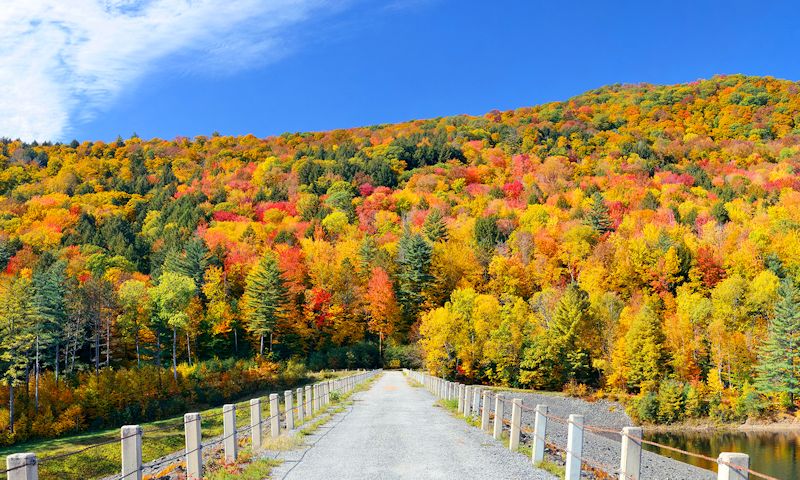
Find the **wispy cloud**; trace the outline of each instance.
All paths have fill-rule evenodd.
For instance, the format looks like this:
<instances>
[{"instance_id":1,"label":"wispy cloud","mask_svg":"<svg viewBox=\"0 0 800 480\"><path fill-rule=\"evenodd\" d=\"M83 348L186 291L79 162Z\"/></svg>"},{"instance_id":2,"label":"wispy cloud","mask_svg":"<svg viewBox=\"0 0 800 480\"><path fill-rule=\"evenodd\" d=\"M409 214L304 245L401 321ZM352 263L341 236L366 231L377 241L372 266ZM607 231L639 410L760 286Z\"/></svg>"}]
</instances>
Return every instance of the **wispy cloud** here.
<instances>
[{"instance_id":1,"label":"wispy cloud","mask_svg":"<svg viewBox=\"0 0 800 480\"><path fill-rule=\"evenodd\" d=\"M110 104L122 91L165 64L195 72L208 71L218 74L262 64L285 55L292 46L287 38L293 26L316 15L341 7L342 2L336 2L337 7L324 0L8 0L0 12L0 137L46 140L63 139L75 121L85 121Z\"/></svg>"}]
</instances>

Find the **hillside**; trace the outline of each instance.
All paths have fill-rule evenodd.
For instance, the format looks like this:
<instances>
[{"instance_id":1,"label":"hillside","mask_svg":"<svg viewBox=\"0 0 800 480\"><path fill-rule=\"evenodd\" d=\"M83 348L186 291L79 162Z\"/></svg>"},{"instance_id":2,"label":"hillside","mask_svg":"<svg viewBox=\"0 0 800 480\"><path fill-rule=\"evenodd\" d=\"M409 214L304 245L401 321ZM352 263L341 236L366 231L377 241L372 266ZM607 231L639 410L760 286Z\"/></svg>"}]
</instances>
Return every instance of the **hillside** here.
<instances>
[{"instance_id":1,"label":"hillside","mask_svg":"<svg viewBox=\"0 0 800 480\"><path fill-rule=\"evenodd\" d=\"M759 398L785 405L798 367L776 368L768 327L778 305L798 298L789 278L800 278L800 99L798 83L769 78L726 76L674 86L613 85L562 102L475 117L461 116L315 133L289 133L269 138L212 136L208 137L37 145L5 140L0 145L0 262L3 269L0 308L0 369L6 384L33 382L37 352L42 370L74 375L81 370L135 367L138 362L161 364L262 353L277 361L299 356L315 368L359 367L376 363L380 347L388 362L414 363L417 342L428 368L439 374L516 386L556 389L575 383L635 394L644 419L672 421L686 415L736 419L767 407ZM30 422L34 415L30 394L17 404ZM53 400L48 414L57 418L67 406ZM766 384L790 385L775 394Z\"/></svg>"}]
</instances>

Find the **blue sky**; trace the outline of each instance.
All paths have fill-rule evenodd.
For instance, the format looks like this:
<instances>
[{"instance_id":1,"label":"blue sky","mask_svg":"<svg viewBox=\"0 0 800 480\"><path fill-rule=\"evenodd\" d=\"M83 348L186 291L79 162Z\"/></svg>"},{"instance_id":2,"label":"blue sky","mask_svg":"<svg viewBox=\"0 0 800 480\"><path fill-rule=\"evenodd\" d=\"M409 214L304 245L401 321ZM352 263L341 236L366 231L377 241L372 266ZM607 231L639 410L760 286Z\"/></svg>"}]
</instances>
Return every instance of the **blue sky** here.
<instances>
[{"instance_id":1,"label":"blue sky","mask_svg":"<svg viewBox=\"0 0 800 480\"><path fill-rule=\"evenodd\" d=\"M230 0L225 3L197 0L68 0L80 13L52 6L32 10L29 0L13 0L27 28L13 32L14 42L0 34L0 61L20 74L0 73L0 83L13 83L0 98L0 136L61 140L114 139L117 135L168 138L212 133L270 135L290 131L323 130L464 113L477 114L564 99L604 84L647 82L665 84L691 81L721 73L742 73L800 80L800 66L794 51L800 37L797 8L790 2L684 1L662 2L582 2L404 0L384 1L356 0L329 2L325 0Z\"/></svg>"}]
</instances>

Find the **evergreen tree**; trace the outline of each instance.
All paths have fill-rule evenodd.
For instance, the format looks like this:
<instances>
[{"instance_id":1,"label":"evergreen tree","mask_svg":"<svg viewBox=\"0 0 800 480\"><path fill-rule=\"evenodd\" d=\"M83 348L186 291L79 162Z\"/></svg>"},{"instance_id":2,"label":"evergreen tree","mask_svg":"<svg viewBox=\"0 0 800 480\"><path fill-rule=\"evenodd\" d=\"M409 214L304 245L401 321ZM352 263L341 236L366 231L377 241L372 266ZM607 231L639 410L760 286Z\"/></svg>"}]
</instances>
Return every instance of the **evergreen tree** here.
<instances>
[{"instance_id":1,"label":"evergreen tree","mask_svg":"<svg viewBox=\"0 0 800 480\"><path fill-rule=\"evenodd\" d=\"M260 354L264 354L264 341L267 334L270 338L270 353L272 349L272 337L286 300L287 291L275 255L268 252L251 271L247 276L244 297L247 324L250 331L258 335L260 339Z\"/></svg>"},{"instance_id":2,"label":"evergreen tree","mask_svg":"<svg viewBox=\"0 0 800 480\"><path fill-rule=\"evenodd\" d=\"M32 289L30 281L24 278L13 278L0 293L0 373L9 390L9 430L14 433L15 411L15 387L22 383L30 365L30 355L35 347L35 335L32 330L35 322L36 308L32 301Z\"/></svg>"},{"instance_id":3,"label":"evergreen tree","mask_svg":"<svg viewBox=\"0 0 800 480\"><path fill-rule=\"evenodd\" d=\"M587 225L591 227L600 234L607 232L612 230L612 223L608 209L601 194L597 191L592 197L592 204L590 210L585 215L584 220Z\"/></svg>"},{"instance_id":4,"label":"evergreen tree","mask_svg":"<svg viewBox=\"0 0 800 480\"><path fill-rule=\"evenodd\" d=\"M761 348L757 373L757 388L764 393L778 393L787 395L791 405L800 392L800 291L792 279L788 278L783 280L779 288L780 297L775 306L774 316L769 325L768 336Z\"/></svg>"},{"instance_id":5,"label":"evergreen tree","mask_svg":"<svg viewBox=\"0 0 800 480\"><path fill-rule=\"evenodd\" d=\"M447 242L449 235L441 210L435 209L429 213L426 218L423 227L423 231L428 240L434 243L438 241Z\"/></svg>"},{"instance_id":6,"label":"evergreen tree","mask_svg":"<svg viewBox=\"0 0 800 480\"><path fill-rule=\"evenodd\" d=\"M407 330L417 319L417 315L422 308L425 301L425 291L434 279L431 274L432 246L419 234L412 234L407 230L399 241L397 262L399 267L398 276L398 299L403 311L404 326Z\"/></svg>"},{"instance_id":7,"label":"evergreen tree","mask_svg":"<svg viewBox=\"0 0 800 480\"><path fill-rule=\"evenodd\" d=\"M652 192L653 191L648 190L643 199L639 208L649 210L656 210L660 207L660 203L656 197Z\"/></svg>"},{"instance_id":8,"label":"evergreen tree","mask_svg":"<svg viewBox=\"0 0 800 480\"><path fill-rule=\"evenodd\" d=\"M665 336L663 332L661 320L652 305L646 304L634 319L629 330L626 335L626 352L629 371L627 380L629 388L636 390L654 391L656 386L666 373L666 367L669 363L664 348Z\"/></svg>"}]
</instances>

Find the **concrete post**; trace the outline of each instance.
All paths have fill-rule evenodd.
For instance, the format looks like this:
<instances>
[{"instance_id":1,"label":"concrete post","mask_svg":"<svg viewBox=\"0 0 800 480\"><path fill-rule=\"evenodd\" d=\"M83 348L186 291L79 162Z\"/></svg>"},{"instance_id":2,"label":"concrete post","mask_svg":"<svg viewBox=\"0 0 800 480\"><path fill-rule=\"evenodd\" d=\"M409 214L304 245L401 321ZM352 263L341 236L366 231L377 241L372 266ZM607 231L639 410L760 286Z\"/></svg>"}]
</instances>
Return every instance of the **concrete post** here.
<instances>
[{"instance_id":1,"label":"concrete post","mask_svg":"<svg viewBox=\"0 0 800 480\"><path fill-rule=\"evenodd\" d=\"M262 443L262 423L261 400L260 398L250 399L249 406L250 404L250 422L251 446L254 451L260 450Z\"/></svg>"},{"instance_id":2,"label":"concrete post","mask_svg":"<svg viewBox=\"0 0 800 480\"><path fill-rule=\"evenodd\" d=\"M305 400L304 404L305 410L305 415L309 418L313 416L312 390L310 386L304 386L304 396Z\"/></svg>"},{"instance_id":3,"label":"concrete post","mask_svg":"<svg viewBox=\"0 0 800 480\"><path fill-rule=\"evenodd\" d=\"M270 416L271 435L274 439L280 435L280 420L279 415L280 415L278 394L269 394L270 406L269 412Z\"/></svg>"},{"instance_id":4,"label":"concrete post","mask_svg":"<svg viewBox=\"0 0 800 480\"><path fill-rule=\"evenodd\" d=\"M121 467L122 478L137 480L142 480L142 428L138 425L126 425L121 428Z\"/></svg>"},{"instance_id":5,"label":"concrete post","mask_svg":"<svg viewBox=\"0 0 800 480\"><path fill-rule=\"evenodd\" d=\"M319 412L320 408L320 401L319 394L320 388L319 384L315 384L312 386L313 394L313 401L312 399L313 410L311 410L315 413Z\"/></svg>"},{"instance_id":6,"label":"concrete post","mask_svg":"<svg viewBox=\"0 0 800 480\"><path fill-rule=\"evenodd\" d=\"M570 415L569 419L565 474L565 480L579 480L581 472L583 437L583 431L584 415Z\"/></svg>"},{"instance_id":7,"label":"concrete post","mask_svg":"<svg viewBox=\"0 0 800 480\"><path fill-rule=\"evenodd\" d=\"M236 462L238 455L238 447L236 423L236 404L225 404L223 407L223 439L225 461L228 463L232 463Z\"/></svg>"},{"instance_id":8,"label":"concrete post","mask_svg":"<svg viewBox=\"0 0 800 480\"><path fill-rule=\"evenodd\" d=\"M285 405L286 425L287 432L294 429L294 416L293 395L291 389L284 392Z\"/></svg>"},{"instance_id":9,"label":"concrete post","mask_svg":"<svg viewBox=\"0 0 800 480\"><path fill-rule=\"evenodd\" d=\"M532 462L534 466L538 466L543 461L544 457L546 437L548 405L536 405L535 409L534 434L532 448Z\"/></svg>"},{"instance_id":10,"label":"concrete post","mask_svg":"<svg viewBox=\"0 0 800 480\"><path fill-rule=\"evenodd\" d=\"M642 448L641 440L642 436L642 428L638 427L624 427L622 430L621 443L621 455L620 480L640 480Z\"/></svg>"},{"instance_id":11,"label":"concrete post","mask_svg":"<svg viewBox=\"0 0 800 480\"><path fill-rule=\"evenodd\" d=\"M723 452L719 454L718 461L718 480L747 480L749 477L749 472L737 469L733 467L749 469L749 458L748 454L728 452Z\"/></svg>"},{"instance_id":12,"label":"concrete post","mask_svg":"<svg viewBox=\"0 0 800 480\"><path fill-rule=\"evenodd\" d=\"M473 390L473 395L471 411L472 411L472 415L476 417L480 415L481 395L482 389L476 385Z\"/></svg>"},{"instance_id":13,"label":"concrete post","mask_svg":"<svg viewBox=\"0 0 800 480\"><path fill-rule=\"evenodd\" d=\"M519 446L521 425L521 411L522 399L512 399L512 412L509 445L509 449L516 452Z\"/></svg>"},{"instance_id":14,"label":"concrete post","mask_svg":"<svg viewBox=\"0 0 800 480\"><path fill-rule=\"evenodd\" d=\"M458 384L457 387L457 398L458 402L457 411L459 414L463 413L463 404L464 392L465 386L462 384Z\"/></svg>"},{"instance_id":15,"label":"concrete post","mask_svg":"<svg viewBox=\"0 0 800 480\"><path fill-rule=\"evenodd\" d=\"M465 386L464 407L464 411L463 413L465 417L469 417L471 413L472 401L472 396L473 386Z\"/></svg>"},{"instance_id":16,"label":"concrete post","mask_svg":"<svg viewBox=\"0 0 800 480\"><path fill-rule=\"evenodd\" d=\"M487 390L482 392L482 404L483 406L481 414L481 429L485 431L489 431L489 404L490 392Z\"/></svg>"},{"instance_id":17,"label":"concrete post","mask_svg":"<svg viewBox=\"0 0 800 480\"><path fill-rule=\"evenodd\" d=\"M303 390L301 387L296 389L297 400L298 424L304 423L304 409Z\"/></svg>"},{"instance_id":18,"label":"concrete post","mask_svg":"<svg viewBox=\"0 0 800 480\"><path fill-rule=\"evenodd\" d=\"M199 413L186 413L184 417L185 443L186 469L186 474L187 480L201 480L203 467L202 458L201 440L202 436L201 431L201 417Z\"/></svg>"},{"instance_id":19,"label":"concrete post","mask_svg":"<svg viewBox=\"0 0 800 480\"><path fill-rule=\"evenodd\" d=\"M19 453L8 455L6 458L7 476L7 480L38 480L38 462L35 453Z\"/></svg>"},{"instance_id":20,"label":"concrete post","mask_svg":"<svg viewBox=\"0 0 800 480\"><path fill-rule=\"evenodd\" d=\"M494 420L493 431L493 439L500 440L502 436L503 427L504 407L503 399L500 395L496 395L495 400Z\"/></svg>"}]
</instances>

